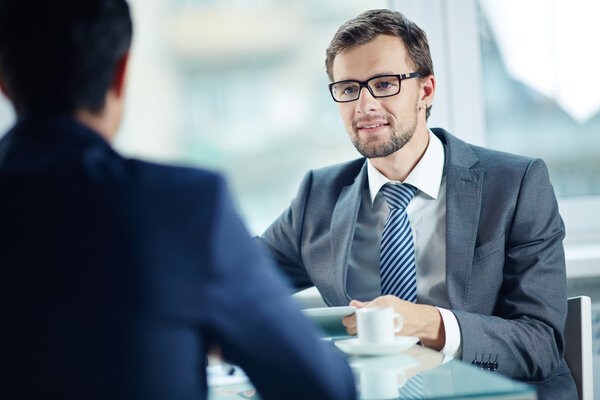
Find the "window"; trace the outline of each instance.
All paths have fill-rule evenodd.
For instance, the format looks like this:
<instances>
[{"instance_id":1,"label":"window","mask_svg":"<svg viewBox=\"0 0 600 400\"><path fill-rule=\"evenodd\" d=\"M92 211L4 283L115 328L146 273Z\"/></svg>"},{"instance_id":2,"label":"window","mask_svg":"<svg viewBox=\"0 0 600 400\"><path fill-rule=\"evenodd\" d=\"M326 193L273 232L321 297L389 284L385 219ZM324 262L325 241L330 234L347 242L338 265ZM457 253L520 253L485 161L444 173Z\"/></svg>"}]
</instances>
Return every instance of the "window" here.
<instances>
[{"instance_id":1,"label":"window","mask_svg":"<svg viewBox=\"0 0 600 400\"><path fill-rule=\"evenodd\" d=\"M348 19L369 8L381 8L388 5L388 1L340 0L331 1L309 0L280 1L276 0L246 1L164 1L132 0L135 34L129 85L129 100L124 127L116 142L117 148L127 154L218 169L226 174L240 209L253 234L261 233L288 205L297 190L301 178L309 169L359 157L348 138L328 90L328 80L325 70L325 50L338 27Z\"/></svg>"},{"instance_id":2,"label":"window","mask_svg":"<svg viewBox=\"0 0 600 400\"><path fill-rule=\"evenodd\" d=\"M546 160L557 196L562 197L600 195L600 90L600 76L596 73L600 68L600 53L594 50L590 38L600 36L600 26L594 21L600 12L600 4L595 2L564 0L506 1L480 0L480 24L486 128L489 146L497 149L539 157Z\"/></svg>"}]
</instances>

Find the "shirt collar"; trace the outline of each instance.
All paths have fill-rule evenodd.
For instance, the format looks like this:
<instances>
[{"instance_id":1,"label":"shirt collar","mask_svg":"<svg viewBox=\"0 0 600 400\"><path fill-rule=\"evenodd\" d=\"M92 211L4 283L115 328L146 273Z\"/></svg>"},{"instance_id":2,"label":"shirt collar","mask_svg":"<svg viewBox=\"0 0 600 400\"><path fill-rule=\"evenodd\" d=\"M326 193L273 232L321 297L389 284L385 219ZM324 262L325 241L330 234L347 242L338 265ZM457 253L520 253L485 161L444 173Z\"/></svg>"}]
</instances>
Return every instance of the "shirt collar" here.
<instances>
[{"instance_id":1,"label":"shirt collar","mask_svg":"<svg viewBox=\"0 0 600 400\"><path fill-rule=\"evenodd\" d=\"M426 195L433 199L437 199L443 174L445 157L443 145L438 137L429 130L429 143L421 159L413 169L403 183L408 183L415 187ZM389 182L398 182L396 181L391 181L375 168L369 159L367 161L367 172L372 206L375 198L382 186Z\"/></svg>"}]
</instances>

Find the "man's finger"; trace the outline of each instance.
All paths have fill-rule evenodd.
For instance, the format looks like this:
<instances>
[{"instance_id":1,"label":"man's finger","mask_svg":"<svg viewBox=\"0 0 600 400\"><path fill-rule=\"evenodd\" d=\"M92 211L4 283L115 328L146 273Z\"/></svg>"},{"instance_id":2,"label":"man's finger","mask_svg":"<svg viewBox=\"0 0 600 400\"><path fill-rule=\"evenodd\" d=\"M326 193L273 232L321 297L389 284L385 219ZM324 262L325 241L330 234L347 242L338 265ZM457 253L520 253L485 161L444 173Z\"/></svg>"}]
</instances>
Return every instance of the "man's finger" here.
<instances>
[{"instance_id":1,"label":"man's finger","mask_svg":"<svg viewBox=\"0 0 600 400\"><path fill-rule=\"evenodd\" d=\"M357 331L355 326L353 327L346 327L346 332L347 330L348 335L356 335Z\"/></svg>"},{"instance_id":2,"label":"man's finger","mask_svg":"<svg viewBox=\"0 0 600 400\"><path fill-rule=\"evenodd\" d=\"M355 314L351 314L353 315L346 316L342 318L342 324L346 327L355 327L356 325L356 318Z\"/></svg>"},{"instance_id":3,"label":"man's finger","mask_svg":"<svg viewBox=\"0 0 600 400\"><path fill-rule=\"evenodd\" d=\"M349 302L349 306L350 306L358 308L362 308L366 306L367 306L368 302L364 302L356 300L351 300L350 304Z\"/></svg>"}]
</instances>

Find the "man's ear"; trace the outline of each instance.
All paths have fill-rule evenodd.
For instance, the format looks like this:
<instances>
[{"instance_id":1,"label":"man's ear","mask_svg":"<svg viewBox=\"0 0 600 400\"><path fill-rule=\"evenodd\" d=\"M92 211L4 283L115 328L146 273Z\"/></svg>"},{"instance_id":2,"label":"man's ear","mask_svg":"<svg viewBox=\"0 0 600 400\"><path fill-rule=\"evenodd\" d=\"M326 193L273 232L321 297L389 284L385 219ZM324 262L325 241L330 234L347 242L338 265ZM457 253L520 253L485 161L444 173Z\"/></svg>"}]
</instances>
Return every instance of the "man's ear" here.
<instances>
[{"instance_id":1,"label":"man's ear","mask_svg":"<svg viewBox=\"0 0 600 400\"><path fill-rule=\"evenodd\" d=\"M122 97L125 89L126 73L128 65L129 57L129 52L127 52L118 60L115 69L114 78L111 87L118 98Z\"/></svg>"},{"instance_id":2,"label":"man's ear","mask_svg":"<svg viewBox=\"0 0 600 400\"><path fill-rule=\"evenodd\" d=\"M430 106L433 100L435 92L435 79L433 75L429 75L421 80L421 83L423 91L421 99L427 107Z\"/></svg>"},{"instance_id":3,"label":"man's ear","mask_svg":"<svg viewBox=\"0 0 600 400\"><path fill-rule=\"evenodd\" d=\"M435 79L433 75L429 75L421 79L421 92L419 102L419 109L423 109L425 110L430 107L432 102L433 102L433 98L435 94Z\"/></svg>"}]
</instances>

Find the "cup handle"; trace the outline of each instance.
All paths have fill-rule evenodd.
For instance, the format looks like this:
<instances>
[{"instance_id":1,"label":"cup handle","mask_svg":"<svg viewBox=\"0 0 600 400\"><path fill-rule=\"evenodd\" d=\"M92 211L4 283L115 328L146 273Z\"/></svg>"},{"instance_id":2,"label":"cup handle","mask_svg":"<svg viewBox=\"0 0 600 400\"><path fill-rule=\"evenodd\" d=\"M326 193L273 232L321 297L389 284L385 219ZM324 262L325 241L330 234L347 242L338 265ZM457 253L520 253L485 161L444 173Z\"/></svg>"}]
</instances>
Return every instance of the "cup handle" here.
<instances>
[{"instance_id":1,"label":"cup handle","mask_svg":"<svg viewBox=\"0 0 600 400\"><path fill-rule=\"evenodd\" d=\"M398 333L401 330L403 325L403 321L401 315L397 313L394 313L395 326L394 333Z\"/></svg>"}]
</instances>

